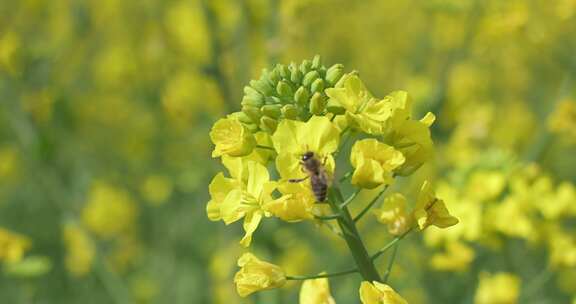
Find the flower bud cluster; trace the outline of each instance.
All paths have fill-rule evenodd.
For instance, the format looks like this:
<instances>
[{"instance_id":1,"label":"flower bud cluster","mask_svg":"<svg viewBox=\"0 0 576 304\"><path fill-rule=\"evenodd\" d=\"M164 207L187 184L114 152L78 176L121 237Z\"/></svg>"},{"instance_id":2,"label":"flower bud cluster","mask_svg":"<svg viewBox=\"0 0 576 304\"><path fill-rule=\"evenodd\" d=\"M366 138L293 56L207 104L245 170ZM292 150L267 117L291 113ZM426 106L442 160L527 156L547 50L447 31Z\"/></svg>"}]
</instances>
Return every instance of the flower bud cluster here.
<instances>
[{"instance_id":1,"label":"flower bud cluster","mask_svg":"<svg viewBox=\"0 0 576 304\"><path fill-rule=\"evenodd\" d=\"M340 108L328 106L328 99L324 91L335 86L344 74L344 68L342 64L335 64L330 67L322 65L320 56L316 55L312 60L304 60L301 64L292 63L288 65L278 64L271 70L264 69L259 79L250 81L249 85L244 88L244 96L241 103L243 108L237 117L248 129L254 133L261 130L272 134L276 129L279 122L283 119L306 121L313 115L322 115L328 112L336 113Z\"/></svg>"}]
</instances>

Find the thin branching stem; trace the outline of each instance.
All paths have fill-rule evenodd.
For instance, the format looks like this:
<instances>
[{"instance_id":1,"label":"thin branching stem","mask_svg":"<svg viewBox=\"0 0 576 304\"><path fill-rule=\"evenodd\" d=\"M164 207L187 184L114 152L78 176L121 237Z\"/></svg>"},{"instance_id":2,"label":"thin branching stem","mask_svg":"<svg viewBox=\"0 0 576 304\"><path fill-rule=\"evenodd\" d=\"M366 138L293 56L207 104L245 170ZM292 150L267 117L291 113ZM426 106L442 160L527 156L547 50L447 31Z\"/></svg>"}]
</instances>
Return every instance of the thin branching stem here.
<instances>
[{"instance_id":1,"label":"thin branching stem","mask_svg":"<svg viewBox=\"0 0 576 304\"><path fill-rule=\"evenodd\" d=\"M331 215L322 215L314 216L315 219L322 220L333 220L338 219L342 216L339 214L333 214Z\"/></svg>"},{"instance_id":2,"label":"thin branching stem","mask_svg":"<svg viewBox=\"0 0 576 304\"><path fill-rule=\"evenodd\" d=\"M271 151L275 151L276 150L272 147L267 146L263 145L256 145L255 147L257 148L271 150Z\"/></svg>"},{"instance_id":3,"label":"thin branching stem","mask_svg":"<svg viewBox=\"0 0 576 304\"><path fill-rule=\"evenodd\" d=\"M399 245L399 243L395 243L387 268L385 273L383 277L383 283L387 283L388 281L389 276L391 273L393 265L394 264L398 249Z\"/></svg>"},{"instance_id":4,"label":"thin branching stem","mask_svg":"<svg viewBox=\"0 0 576 304\"><path fill-rule=\"evenodd\" d=\"M339 206L341 209L347 207L354 199L360 192L361 191L361 187L354 192Z\"/></svg>"},{"instance_id":5,"label":"thin branching stem","mask_svg":"<svg viewBox=\"0 0 576 304\"><path fill-rule=\"evenodd\" d=\"M339 276L358 272L359 271L355 268L351 269L338 272L322 274L314 275L291 276L286 276L286 280L305 280L321 278L325 278Z\"/></svg>"},{"instance_id":6,"label":"thin branching stem","mask_svg":"<svg viewBox=\"0 0 576 304\"><path fill-rule=\"evenodd\" d=\"M401 240L413 230L413 228L410 229L402 234L403 235L398 236L391 241L371 256L371 259L374 260L386 252L391 248L397 243Z\"/></svg>"},{"instance_id":7,"label":"thin branching stem","mask_svg":"<svg viewBox=\"0 0 576 304\"><path fill-rule=\"evenodd\" d=\"M360 220L378 201L379 199L384 193L387 190L388 186L388 185L383 188L369 204L354 218L354 222L356 222Z\"/></svg>"}]
</instances>

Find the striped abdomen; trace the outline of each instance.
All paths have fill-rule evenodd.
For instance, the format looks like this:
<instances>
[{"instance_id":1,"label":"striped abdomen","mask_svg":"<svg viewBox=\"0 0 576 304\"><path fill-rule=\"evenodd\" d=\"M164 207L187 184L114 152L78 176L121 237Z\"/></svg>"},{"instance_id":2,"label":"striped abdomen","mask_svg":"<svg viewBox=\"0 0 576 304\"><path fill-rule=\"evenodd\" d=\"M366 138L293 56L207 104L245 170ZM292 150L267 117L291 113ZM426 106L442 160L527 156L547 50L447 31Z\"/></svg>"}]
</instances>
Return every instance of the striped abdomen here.
<instances>
[{"instance_id":1,"label":"striped abdomen","mask_svg":"<svg viewBox=\"0 0 576 304\"><path fill-rule=\"evenodd\" d=\"M315 174L310 176L311 187L314 195L317 201L321 202L325 201L327 194L327 189L328 187L327 180L324 174L320 173L321 174Z\"/></svg>"}]
</instances>

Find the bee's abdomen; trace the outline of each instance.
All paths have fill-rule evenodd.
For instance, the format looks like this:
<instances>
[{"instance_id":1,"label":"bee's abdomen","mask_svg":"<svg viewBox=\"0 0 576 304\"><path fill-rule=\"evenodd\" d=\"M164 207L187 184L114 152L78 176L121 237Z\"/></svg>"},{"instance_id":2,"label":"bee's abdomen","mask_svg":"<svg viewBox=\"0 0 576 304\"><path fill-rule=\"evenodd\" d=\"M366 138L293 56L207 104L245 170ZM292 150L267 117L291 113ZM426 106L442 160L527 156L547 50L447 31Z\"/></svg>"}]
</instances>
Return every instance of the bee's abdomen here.
<instances>
[{"instance_id":1,"label":"bee's abdomen","mask_svg":"<svg viewBox=\"0 0 576 304\"><path fill-rule=\"evenodd\" d=\"M315 197L318 202L322 202L325 201L327 194L327 183L324 182L319 176L315 175L311 177L311 187Z\"/></svg>"}]
</instances>

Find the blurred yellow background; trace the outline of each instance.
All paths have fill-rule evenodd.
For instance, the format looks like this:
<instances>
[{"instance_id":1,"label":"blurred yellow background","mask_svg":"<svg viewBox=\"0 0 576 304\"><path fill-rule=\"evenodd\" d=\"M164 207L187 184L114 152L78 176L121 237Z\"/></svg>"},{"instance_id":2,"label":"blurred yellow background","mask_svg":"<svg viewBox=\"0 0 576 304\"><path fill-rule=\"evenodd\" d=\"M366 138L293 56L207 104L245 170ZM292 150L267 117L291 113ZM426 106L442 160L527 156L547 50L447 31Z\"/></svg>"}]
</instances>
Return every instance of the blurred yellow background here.
<instances>
[{"instance_id":1,"label":"blurred yellow background","mask_svg":"<svg viewBox=\"0 0 576 304\"><path fill-rule=\"evenodd\" d=\"M432 136L437 148L435 161L420 170L420 175L434 178L439 194L462 223L441 233L432 229L402 245L394 275L395 288L411 303L500 303L488 294L516 294L518 303L569 303L576 298L576 117L576 0L433 0L423 1L267 0L167 0L60 0L0 0L0 303L296 303L298 286L263 293L242 301L235 293L231 277L241 248L236 244L242 231L208 221L205 210L210 179L221 166L209 156L213 148L207 135L214 120L240 108L243 86L276 63L299 62L320 53L325 64L343 63L348 71L357 69L371 91L380 96L401 88L411 94L419 114L431 111L438 115ZM310 224L297 226L273 221L258 232L256 248L296 274L318 270L317 263L330 267L349 264L343 245ZM344 303L357 303L357 283L353 277L333 280L333 294ZM370 218L362 227L370 244L381 244L383 227ZM404 183L399 187L414 188L416 183Z\"/></svg>"}]
</instances>

